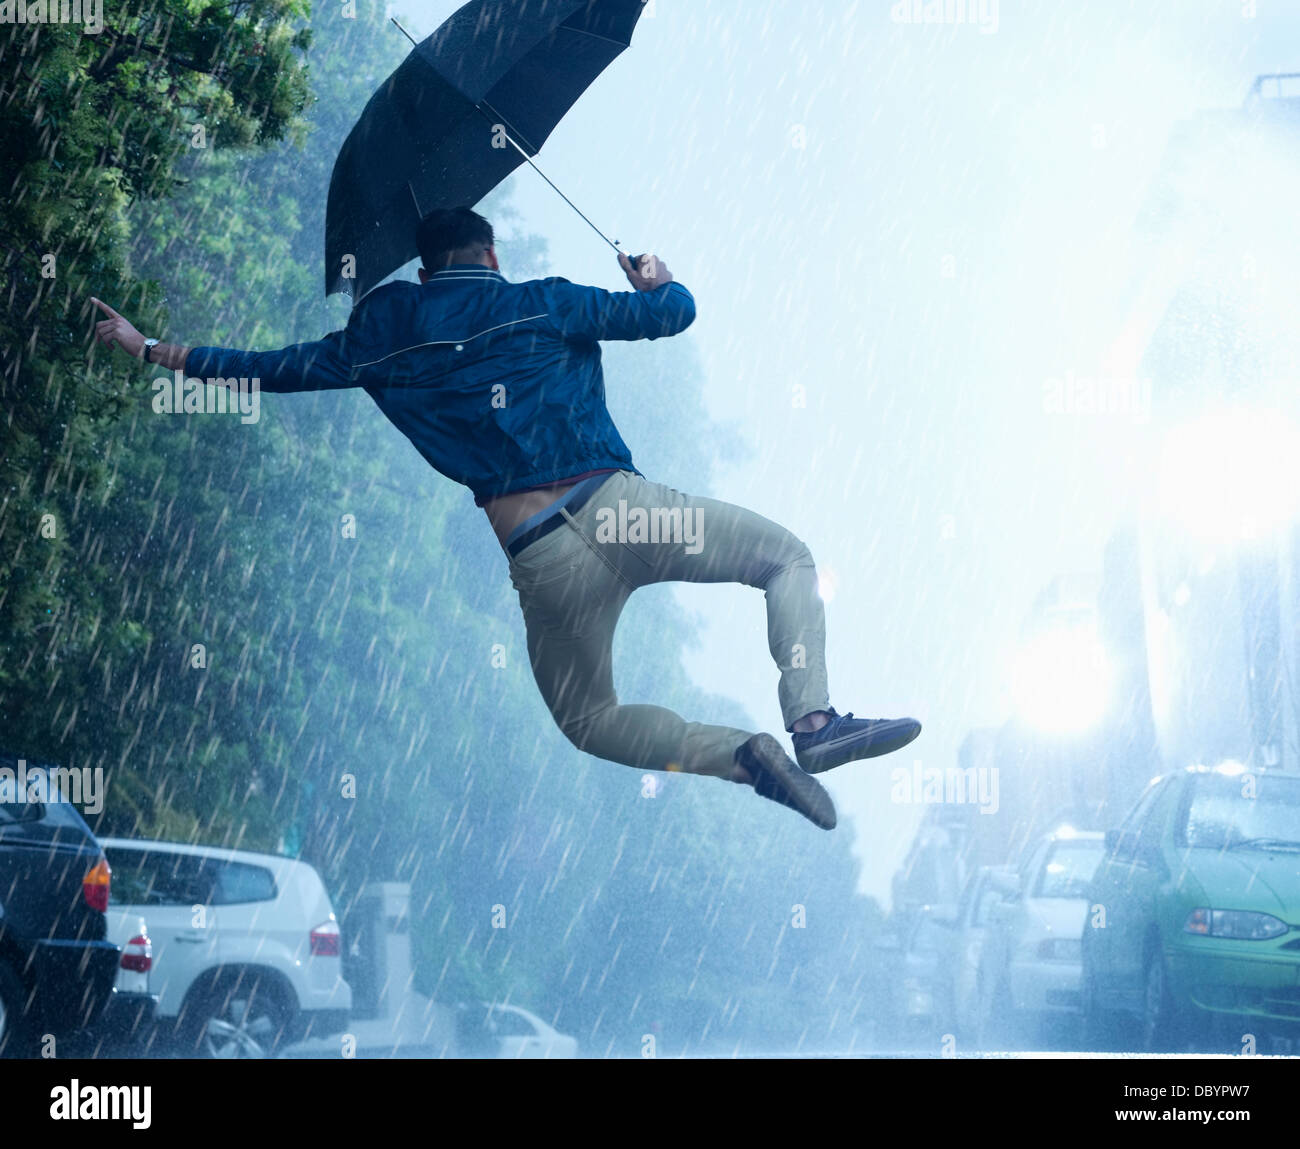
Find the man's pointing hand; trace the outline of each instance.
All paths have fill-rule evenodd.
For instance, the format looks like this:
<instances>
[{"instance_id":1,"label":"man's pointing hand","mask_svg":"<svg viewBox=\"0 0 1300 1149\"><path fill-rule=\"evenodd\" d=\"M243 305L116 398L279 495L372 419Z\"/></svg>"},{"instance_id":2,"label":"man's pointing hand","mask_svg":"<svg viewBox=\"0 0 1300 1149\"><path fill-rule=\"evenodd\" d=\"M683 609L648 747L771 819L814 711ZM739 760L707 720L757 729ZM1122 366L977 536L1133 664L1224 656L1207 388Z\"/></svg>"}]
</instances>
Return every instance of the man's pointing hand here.
<instances>
[{"instance_id":1,"label":"man's pointing hand","mask_svg":"<svg viewBox=\"0 0 1300 1149\"><path fill-rule=\"evenodd\" d=\"M92 297L91 302L104 313L107 318L96 323L95 329L96 337L103 345L109 348L119 347L128 354L136 358L140 358L143 350L144 338L132 324L109 306L96 298Z\"/></svg>"}]
</instances>

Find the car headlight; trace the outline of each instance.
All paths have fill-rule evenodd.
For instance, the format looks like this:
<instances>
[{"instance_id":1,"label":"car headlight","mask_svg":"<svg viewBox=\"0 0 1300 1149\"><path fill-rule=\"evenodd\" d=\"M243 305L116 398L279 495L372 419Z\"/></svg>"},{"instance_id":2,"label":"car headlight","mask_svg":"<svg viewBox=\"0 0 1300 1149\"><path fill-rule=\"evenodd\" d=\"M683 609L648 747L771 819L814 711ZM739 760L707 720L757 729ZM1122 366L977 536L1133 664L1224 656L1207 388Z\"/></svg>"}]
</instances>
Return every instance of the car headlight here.
<instances>
[{"instance_id":1,"label":"car headlight","mask_svg":"<svg viewBox=\"0 0 1300 1149\"><path fill-rule=\"evenodd\" d=\"M1275 938L1287 932L1289 928L1284 922L1271 915L1259 912L1197 908L1189 914L1183 928L1185 932L1196 935L1243 940L1266 940Z\"/></svg>"}]
</instances>

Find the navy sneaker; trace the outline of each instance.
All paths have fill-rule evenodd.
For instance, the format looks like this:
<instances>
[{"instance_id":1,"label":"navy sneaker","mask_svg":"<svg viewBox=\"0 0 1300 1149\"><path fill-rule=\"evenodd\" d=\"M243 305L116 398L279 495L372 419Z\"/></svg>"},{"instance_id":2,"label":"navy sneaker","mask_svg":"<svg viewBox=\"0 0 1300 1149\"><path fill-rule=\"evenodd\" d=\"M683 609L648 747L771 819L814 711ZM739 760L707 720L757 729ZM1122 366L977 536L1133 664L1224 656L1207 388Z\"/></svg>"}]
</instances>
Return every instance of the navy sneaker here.
<instances>
[{"instance_id":1,"label":"navy sneaker","mask_svg":"<svg viewBox=\"0 0 1300 1149\"><path fill-rule=\"evenodd\" d=\"M795 810L823 829L832 830L838 821L831 796L820 784L791 761L777 740L769 734L759 733L737 748L734 758L752 777L754 790L761 796Z\"/></svg>"},{"instance_id":2,"label":"navy sneaker","mask_svg":"<svg viewBox=\"0 0 1300 1149\"><path fill-rule=\"evenodd\" d=\"M831 707L829 722L816 731L807 733L794 732L792 737L796 758L801 768L809 774L816 774L852 761L884 755L900 749L914 740L921 731L921 724L912 718L888 719L855 719L851 712L841 716Z\"/></svg>"}]
</instances>

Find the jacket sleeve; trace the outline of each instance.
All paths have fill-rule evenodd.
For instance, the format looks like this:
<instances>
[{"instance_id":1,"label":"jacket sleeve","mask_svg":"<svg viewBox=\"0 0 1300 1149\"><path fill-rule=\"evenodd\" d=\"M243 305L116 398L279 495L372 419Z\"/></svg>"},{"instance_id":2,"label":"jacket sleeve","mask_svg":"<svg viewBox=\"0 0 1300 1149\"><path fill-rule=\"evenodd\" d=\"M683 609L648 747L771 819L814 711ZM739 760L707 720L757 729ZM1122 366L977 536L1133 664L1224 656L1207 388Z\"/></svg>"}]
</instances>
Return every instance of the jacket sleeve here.
<instances>
[{"instance_id":1,"label":"jacket sleeve","mask_svg":"<svg viewBox=\"0 0 1300 1149\"><path fill-rule=\"evenodd\" d=\"M298 344L276 351L256 352L214 347L194 347L188 354L185 365L185 375L201 378L236 378L257 379L261 391L277 393L346 388L356 385L352 380L347 333L341 330L329 334L320 340Z\"/></svg>"},{"instance_id":2,"label":"jacket sleeve","mask_svg":"<svg viewBox=\"0 0 1300 1149\"><path fill-rule=\"evenodd\" d=\"M684 286L675 281L647 292L637 291L613 292L556 279L549 283L550 317L564 337L597 340L626 340L653 339L678 334L692 323L696 315L694 298Z\"/></svg>"}]
</instances>

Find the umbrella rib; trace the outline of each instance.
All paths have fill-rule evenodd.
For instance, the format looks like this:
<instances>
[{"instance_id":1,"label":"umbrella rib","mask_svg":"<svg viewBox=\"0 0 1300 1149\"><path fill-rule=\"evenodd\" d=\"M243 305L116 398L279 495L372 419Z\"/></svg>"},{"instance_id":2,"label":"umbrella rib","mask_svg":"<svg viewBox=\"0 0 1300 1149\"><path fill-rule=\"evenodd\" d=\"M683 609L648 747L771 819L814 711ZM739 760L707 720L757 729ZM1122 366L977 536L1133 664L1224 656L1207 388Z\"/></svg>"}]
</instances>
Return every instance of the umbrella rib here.
<instances>
[{"instance_id":1,"label":"umbrella rib","mask_svg":"<svg viewBox=\"0 0 1300 1149\"><path fill-rule=\"evenodd\" d=\"M580 28L568 25L561 25L560 30L571 32L607 42L616 45L621 51L631 46L626 44L619 40Z\"/></svg>"}]
</instances>

